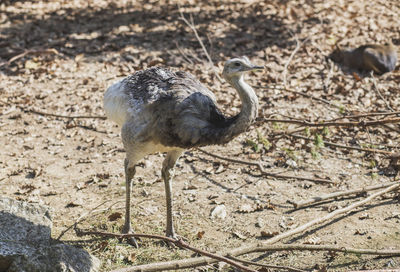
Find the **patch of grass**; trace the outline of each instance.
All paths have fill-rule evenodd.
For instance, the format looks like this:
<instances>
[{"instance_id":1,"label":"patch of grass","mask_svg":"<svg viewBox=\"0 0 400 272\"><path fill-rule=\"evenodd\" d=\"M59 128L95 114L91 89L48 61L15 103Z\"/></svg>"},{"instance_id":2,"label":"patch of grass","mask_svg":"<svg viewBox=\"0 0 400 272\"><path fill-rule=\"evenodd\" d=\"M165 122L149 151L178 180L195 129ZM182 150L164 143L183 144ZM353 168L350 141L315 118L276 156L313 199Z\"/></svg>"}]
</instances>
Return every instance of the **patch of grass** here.
<instances>
[{"instance_id":1,"label":"patch of grass","mask_svg":"<svg viewBox=\"0 0 400 272\"><path fill-rule=\"evenodd\" d=\"M257 137L255 140L251 139L250 138L246 139L246 145L251 147L252 150L257 153L262 151L263 149L266 151L268 151L272 146L272 144L267 140L269 139L265 138L261 132L257 130Z\"/></svg>"},{"instance_id":2,"label":"patch of grass","mask_svg":"<svg viewBox=\"0 0 400 272\"><path fill-rule=\"evenodd\" d=\"M374 172L372 173L371 174L371 178L374 179L378 178L378 173Z\"/></svg>"},{"instance_id":3,"label":"patch of grass","mask_svg":"<svg viewBox=\"0 0 400 272\"><path fill-rule=\"evenodd\" d=\"M318 160L320 159L321 155L316 149L317 148L312 148L311 151L311 155L313 159Z\"/></svg>"},{"instance_id":4,"label":"patch of grass","mask_svg":"<svg viewBox=\"0 0 400 272\"><path fill-rule=\"evenodd\" d=\"M306 137L310 137L311 135L310 128L308 127L306 127L304 131Z\"/></svg>"},{"instance_id":5,"label":"patch of grass","mask_svg":"<svg viewBox=\"0 0 400 272\"><path fill-rule=\"evenodd\" d=\"M256 152L256 153L260 151L260 147L259 147L258 143L253 140L249 139L246 139L246 145L250 146L252 150Z\"/></svg>"},{"instance_id":6,"label":"patch of grass","mask_svg":"<svg viewBox=\"0 0 400 272\"><path fill-rule=\"evenodd\" d=\"M345 107L342 105L340 105L339 108L339 113L343 115L346 113Z\"/></svg>"},{"instance_id":7,"label":"patch of grass","mask_svg":"<svg viewBox=\"0 0 400 272\"><path fill-rule=\"evenodd\" d=\"M281 130L282 128L282 124L278 122L272 122L272 126L273 130Z\"/></svg>"},{"instance_id":8,"label":"patch of grass","mask_svg":"<svg viewBox=\"0 0 400 272\"><path fill-rule=\"evenodd\" d=\"M314 144L316 148L320 148L324 147L324 143L322 135L318 134L317 132L315 135L314 142Z\"/></svg>"},{"instance_id":9,"label":"patch of grass","mask_svg":"<svg viewBox=\"0 0 400 272\"><path fill-rule=\"evenodd\" d=\"M296 151L289 148L283 148L283 150L290 159L292 159L292 160L297 162L298 160L298 155Z\"/></svg>"},{"instance_id":10,"label":"patch of grass","mask_svg":"<svg viewBox=\"0 0 400 272\"><path fill-rule=\"evenodd\" d=\"M322 131L322 135L328 137L330 136L330 131L328 127L324 127Z\"/></svg>"},{"instance_id":11,"label":"patch of grass","mask_svg":"<svg viewBox=\"0 0 400 272\"><path fill-rule=\"evenodd\" d=\"M258 142L262 144L264 149L267 151L272 147L272 145L268 140L268 139L263 136L261 132L257 130L257 138Z\"/></svg>"}]
</instances>

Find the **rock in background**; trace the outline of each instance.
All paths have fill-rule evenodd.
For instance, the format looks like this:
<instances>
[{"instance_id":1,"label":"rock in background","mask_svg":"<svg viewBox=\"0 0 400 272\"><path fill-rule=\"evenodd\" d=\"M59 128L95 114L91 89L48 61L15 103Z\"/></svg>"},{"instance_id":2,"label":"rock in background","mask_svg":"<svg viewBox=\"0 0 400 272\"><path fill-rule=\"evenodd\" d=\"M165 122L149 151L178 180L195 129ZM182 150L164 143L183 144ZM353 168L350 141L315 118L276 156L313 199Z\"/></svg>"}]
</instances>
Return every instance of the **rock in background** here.
<instances>
[{"instance_id":1,"label":"rock in background","mask_svg":"<svg viewBox=\"0 0 400 272\"><path fill-rule=\"evenodd\" d=\"M100 261L84 250L68 245L60 243L53 243L51 236L51 232L52 222L50 216L49 208L39 205L15 200L8 198L0 198L0 272L40 272L51 271L70 272L74 271L85 272L91 272L98 271L100 266Z\"/></svg>"}]
</instances>

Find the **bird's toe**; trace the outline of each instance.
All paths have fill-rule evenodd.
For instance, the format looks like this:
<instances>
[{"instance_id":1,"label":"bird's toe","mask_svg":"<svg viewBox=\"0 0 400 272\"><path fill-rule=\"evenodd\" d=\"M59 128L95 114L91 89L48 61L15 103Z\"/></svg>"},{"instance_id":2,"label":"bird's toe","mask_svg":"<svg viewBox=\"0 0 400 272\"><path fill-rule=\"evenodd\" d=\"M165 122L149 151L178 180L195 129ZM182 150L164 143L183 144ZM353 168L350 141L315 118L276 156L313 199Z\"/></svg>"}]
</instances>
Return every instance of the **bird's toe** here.
<instances>
[{"instance_id":1,"label":"bird's toe","mask_svg":"<svg viewBox=\"0 0 400 272\"><path fill-rule=\"evenodd\" d=\"M140 247L139 246L136 238L132 236L128 236L130 237L126 237L122 240L126 240L127 243L135 247L136 248ZM122 234L134 234L134 233L132 229L133 228L127 227L129 228L124 227L122 231Z\"/></svg>"}]
</instances>

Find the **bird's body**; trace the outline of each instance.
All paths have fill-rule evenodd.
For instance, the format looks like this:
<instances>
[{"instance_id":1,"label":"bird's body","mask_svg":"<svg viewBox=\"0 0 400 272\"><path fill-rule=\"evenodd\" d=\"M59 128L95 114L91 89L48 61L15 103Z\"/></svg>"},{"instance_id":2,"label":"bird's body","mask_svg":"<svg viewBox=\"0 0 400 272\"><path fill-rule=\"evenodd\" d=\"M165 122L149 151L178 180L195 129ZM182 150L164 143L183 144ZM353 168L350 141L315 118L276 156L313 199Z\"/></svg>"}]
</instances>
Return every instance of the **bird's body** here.
<instances>
[{"instance_id":1,"label":"bird's body","mask_svg":"<svg viewBox=\"0 0 400 272\"><path fill-rule=\"evenodd\" d=\"M164 146L166 148L172 147L189 148L200 146L226 143L234 137L234 133L220 137L227 133L226 129L237 117L227 118L219 111L214 94L190 74L183 72L173 72L168 69L155 67L144 71L140 71L112 85L105 94L105 108L107 116L122 126L129 120L124 130L131 134L130 139L134 139L139 142L147 142L150 138L153 144Z\"/></svg>"},{"instance_id":2,"label":"bird's body","mask_svg":"<svg viewBox=\"0 0 400 272\"><path fill-rule=\"evenodd\" d=\"M251 87L243 81L243 71L261 69L253 65L245 58L234 59L226 63L234 63L244 70L225 71L225 77L238 91L242 101L242 111L234 117L226 117L219 111L214 94L189 73L181 72L174 72L165 68L156 67L137 72L110 86L104 96L104 105L107 116L121 126L122 138L127 154L125 162L125 168L127 192L126 218L124 232L131 232L130 221L130 184L135 172L135 166L139 160L147 155L158 152L168 152L162 168L162 174L165 183L167 199L167 235L172 237L176 235L173 229L172 216L171 180L173 175L173 168L178 158L185 149L201 146L226 143L245 130L256 117L258 108L258 101ZM228 69L226 64L224 71Z\"/></svg>"},{"instance_id":3,"label":"bird's body","mask_svg":"<svg viewBox=\"0 0 400 272\"><path fill-rule=\"evenodd\" d=\"M394 70L396 65L397 59L397 54L395 46L391 43L383 45L370 44L364 45L354 49L342 49L338 46L330 55L329 58L335 62L341 64L346 67L352 69L362 72L373 72L380 75Z\"/></svg>"}]
</instances>

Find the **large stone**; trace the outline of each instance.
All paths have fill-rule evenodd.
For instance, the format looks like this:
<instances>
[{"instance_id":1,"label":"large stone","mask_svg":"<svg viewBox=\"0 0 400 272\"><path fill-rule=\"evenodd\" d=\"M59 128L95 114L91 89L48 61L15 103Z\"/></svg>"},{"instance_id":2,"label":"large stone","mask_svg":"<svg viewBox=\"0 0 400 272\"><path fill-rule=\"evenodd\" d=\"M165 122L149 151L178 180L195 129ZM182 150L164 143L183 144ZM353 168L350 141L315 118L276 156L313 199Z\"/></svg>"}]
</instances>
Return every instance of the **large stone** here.
<instances>
[{"instance_id":1,"label":"large stone","mask_svg":"<svg viewBox=\"0 0 400 272\"><path fill-rule=\"evenodd\" d=\"M33 204L2 197L0 197L0 272L94 272L99 270L100 265L100 261L84 250L68 245L61 243L55 243L50 237L52 223L49 210L48 208L37 204Z\"/></svg>"}]
</instances>

